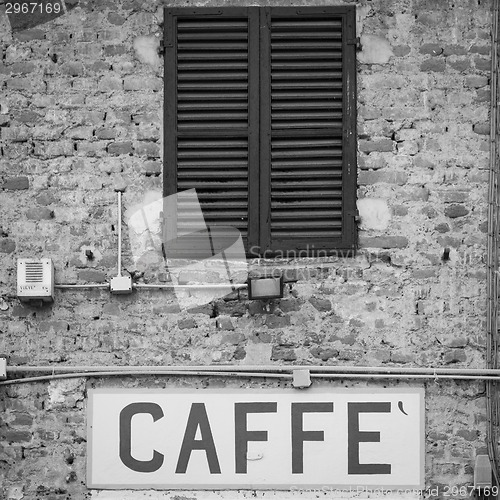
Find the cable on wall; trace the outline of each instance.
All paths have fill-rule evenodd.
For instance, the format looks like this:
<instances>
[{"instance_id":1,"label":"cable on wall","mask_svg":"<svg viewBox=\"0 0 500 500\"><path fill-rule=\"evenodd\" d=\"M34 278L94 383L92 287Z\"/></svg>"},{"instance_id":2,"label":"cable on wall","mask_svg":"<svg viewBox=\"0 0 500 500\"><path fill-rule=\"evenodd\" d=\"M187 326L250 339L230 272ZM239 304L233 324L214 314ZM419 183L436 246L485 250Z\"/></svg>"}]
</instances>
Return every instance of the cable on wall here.
<instances>
[{"instance_id":1,"label":"cable on wall","mask_svg":"<svg viewBox=\"0 0 500 500\"><path fill-rule=\"evenodd\" d=\"M488 227L487 250L487 338L486 365L488 369L496 369L498 365L497 355L498 346L498 263L499 227L498 223L499 213L499 140L498 131L499 127L498 118L498 52L499 0L494 0L492 4L492 24L491 31L492 51L490 88L491 92L490 115L490 161L488 199ZM486 380L487 439L488 453L491 462L495 483L499 485L499 455L498 451L499 425L499 415L498 388L497 381Z\"/></svg>"}]
</instances>

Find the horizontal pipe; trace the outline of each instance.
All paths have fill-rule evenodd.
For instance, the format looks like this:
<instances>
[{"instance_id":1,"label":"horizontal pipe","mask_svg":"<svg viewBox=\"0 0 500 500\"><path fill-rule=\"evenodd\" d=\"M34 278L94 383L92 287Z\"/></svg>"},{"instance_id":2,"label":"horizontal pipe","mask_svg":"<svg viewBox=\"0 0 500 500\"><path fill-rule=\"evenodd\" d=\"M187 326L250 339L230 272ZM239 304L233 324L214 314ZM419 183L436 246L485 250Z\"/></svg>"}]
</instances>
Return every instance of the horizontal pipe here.
<instances>
[{"instance_id":1,"label":"horizontal pipe","mask_svg":"<svg viewBox=\"0 0 500 500\"><path fill-rule=\"evenodd\" d=\"M159 284L133 284L133 288L152 289L157 289L161 288L170 289L185 289L183 288L192 289L205 289L228 288L239 289L246 288L248 284L236 284L232 285L226 284L219 284L193 284L189 285Z\"/></svg>"},{"instance_id":2,"label":"horizontal pipe","mask_svg":"<svg viewBox=\"0 0 500 500\"><path fill-rule=\"evenodd\" d=\"M192 371L211 372L215 371L224 372L292 372L296 370L308 370L312 372L343 374L354 374L359 373L373 375L378 373L383 374L414 375L419 374L433 376L450 375L481 376L500 377L500 369L477 369L432 367L428 368L404 367L358 366L280 365L208 365L136 366L119 366L115 365L109 366L48 366L7 366L7 373L54 373L120 371L126 370L132 372L167 370L179 372Z\"/></svg>"},{"instance_id":3,"label":"horizontal pipe","mask_svg":"<svg viewBox=\"0 0 500 500\"><path fill-rule=\"evenodd\" d=\"M202 284L178 285L169 283L167 284L132 284L133 288L138 289L208 289L225 288L242 289L247 287L247 284L236 284L232 285L226 284ZM53 286L58 289L76 289L99 288L110 288L110 284L57 284Z\"/></svg>"},{"instance_id":4,"label":"horizontal pipe","mask_svg":"<svg viewBox=\"0 0 500 500\"><path fill-rule=\"evenodd\" d=\"M48 375L15 379L0 382L0 386L64 379L90 377L129 376L149 376L153 375L172 376L211 376L234 377L257 378L268 378L291 379L294 375L285 373L262 372L226 371L205 371L199 370L191 371L183 370L179 371L173 370L126 370L78 372ZM426 374L400 374L392 373L388 374L356 373L312 373L310 378L323 379L368 379L373 380L388 379L407 380L414 379L433 380L437 382L441 379L464 380L471 380L475 381L484 380L496 380L500 377L489 375L452 375L448 374L444 375Z\"/></svg>"},{"instance_id":5,"label":"horizontal pipe","mask_svg":"<svg viewBox=\"0 0 500 500\"><path fill-rule=\"evenodd\" d=\"M25 383L32 383L36 382L63 379L90 377L97 377L143 375L146 376L152 375L175 376L204 376L208 375L215 376L233 377L270 378L292 378L292 374L256 373L230 372L211 372L208 374L197 371L184 371L180 372L173 370L162 370L138 372L139 371L122 370L124 371L109 371L70 373L40 376L0 381L0 386L5 385L11 385Z\"/></svg>"},{"instance_id":6,"label":"horizontal pipe","mask_svg":"<svg viewBox=\"0 0 500 500\"><path fill-rule=\"evenodd\" d=\"M97 288L108 288L109 290L110 285L108 284L56 284L55 283L54 288L61 289L78 289Z\"/></svg>"}]
</instances>

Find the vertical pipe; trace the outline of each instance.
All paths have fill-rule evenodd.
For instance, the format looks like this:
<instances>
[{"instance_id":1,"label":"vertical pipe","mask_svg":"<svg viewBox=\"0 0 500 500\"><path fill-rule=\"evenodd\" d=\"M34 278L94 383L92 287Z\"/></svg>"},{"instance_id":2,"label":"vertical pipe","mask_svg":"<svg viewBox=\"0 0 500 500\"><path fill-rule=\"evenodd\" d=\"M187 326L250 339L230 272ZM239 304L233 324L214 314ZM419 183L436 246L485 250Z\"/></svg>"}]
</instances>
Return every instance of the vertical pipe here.
<instances>
[{"instance_id":1,"label":"vertical pipe","mask_svg":"<svg viewBox=\"0 0 500 500\"><path fill-rule=\"evenodd\" d=\"M499 202L498 183L499 170L498 153L498 33L499 0L494 0L492 6L492 25L491 30L492 52L490 88L491 93L490 114L490 162L488 200L488 229L487 252L487 334L486 367L494 369L498 366L498 255L498 246L499 242L498 233ZM497 381L487 380L486 385L487 439L488 453L492 466L495 483L499 486L498 429L499 424L498 397Z\"/></svg>"},{"instance_id":2,"label":"vertical pipe","mask_svg":"<svg viewBox=\"0 0 500 500\"><path fill-rule=\"evenodd\" d=\"M121 276L122 265L121 261L122 245L122 226L121 228L122 222L122 199L121 201L122 193L118 190L118 262L117 266L118 268L117 272L117 276Z\"/></svg>"}]
</instances>

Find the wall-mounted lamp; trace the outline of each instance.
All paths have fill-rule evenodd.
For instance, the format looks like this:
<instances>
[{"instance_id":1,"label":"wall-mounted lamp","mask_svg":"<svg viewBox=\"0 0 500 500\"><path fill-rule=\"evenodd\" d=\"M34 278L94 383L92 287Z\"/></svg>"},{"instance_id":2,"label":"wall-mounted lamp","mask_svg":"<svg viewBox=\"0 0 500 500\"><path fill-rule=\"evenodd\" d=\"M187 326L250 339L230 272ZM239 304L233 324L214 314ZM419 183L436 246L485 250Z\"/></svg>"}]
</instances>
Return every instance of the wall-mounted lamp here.
<instances>
[{"instance_id":1,"label":"wall-mounted lamp","mask_svg":"<svg viewBox=\"0 0 500 500\"><path fill-rule=\"evenodd\" d=\"M279 298L283 298L283 277L282 275L278 277L252 277L248 279L248 298L251 300L262 300Z\"/></svg>"}]
</instances>

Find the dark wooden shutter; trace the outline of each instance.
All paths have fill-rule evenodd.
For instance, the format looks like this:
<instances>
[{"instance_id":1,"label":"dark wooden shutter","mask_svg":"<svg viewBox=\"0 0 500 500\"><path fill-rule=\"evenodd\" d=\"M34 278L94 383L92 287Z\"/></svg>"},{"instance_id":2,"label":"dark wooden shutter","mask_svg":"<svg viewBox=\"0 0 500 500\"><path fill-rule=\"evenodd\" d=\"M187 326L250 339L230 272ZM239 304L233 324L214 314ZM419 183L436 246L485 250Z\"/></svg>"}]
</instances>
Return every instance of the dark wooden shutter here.
<instances>
[{"instance_id":1,"label":"dark wooden shutter","mask_svg":"<svg viewBox=\"0 0 500 500\"><path fill-rule=\"evenodd\" d=\"M196 188L207 225L235 226L243 235L248 255L296 254L311 255L320 251L351 252L355 247L356 146L355 85L355 8L346 7L275 8L165 8L165 174L164 195L168 195L191 188ZM188 207L181 207L176 225L184 232L194 225Z\"/></svg>"},{"instance_id":2,"label":"dark wooden shutter","mask_svg":"<svg viewBox=\"0 0 500 500\"><path fill-rule=\"evenodd\" d=\"M261 160L264 199L261 221L261 238L266 248L273 252L304 250L310 255L320 250L353 250L355 242L354 222L355 206L355 112L354 8L271 8L265 12L267 32L262 41L261 60L262 81L261 134L263 153Z\"/></svg>"},{"instance_id":3,"label":"dark wooden shutter","mask_svg":"<svg viewBox=\"0 0 500 500\"><path fill-rule=\"evenodd\" d=\"M258 99L258 73L251 75L250 56L258 62L257 45L251 47L251 22L248 9L166 9L165 108L165 178L164 195L195 188L208 226L233 226L240 231L247 246L253 244L249 235L249 215L250 198L249 166L258 149L258 134L250 134L252 127L258 128L258 108L252 111L250 99ZM180 232L187 231L199 222L192 219L189 206L179 206L176 225ZM253 31L259 27L254 23Z\"/></svg>"}]
</instances>

